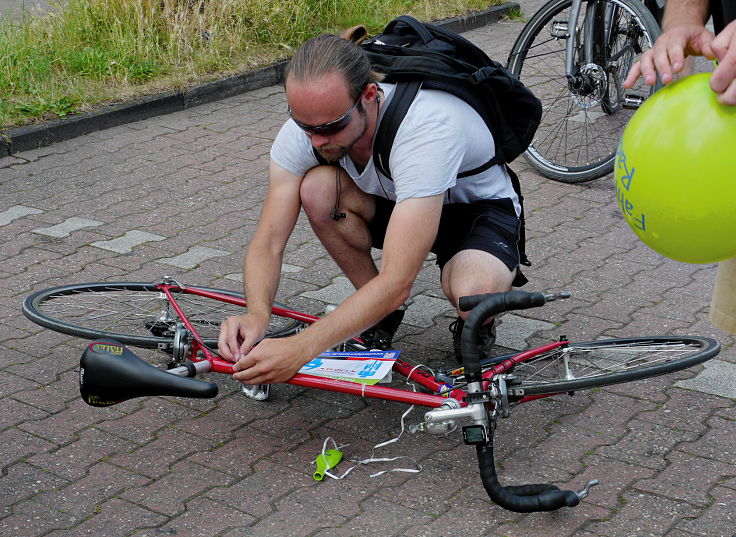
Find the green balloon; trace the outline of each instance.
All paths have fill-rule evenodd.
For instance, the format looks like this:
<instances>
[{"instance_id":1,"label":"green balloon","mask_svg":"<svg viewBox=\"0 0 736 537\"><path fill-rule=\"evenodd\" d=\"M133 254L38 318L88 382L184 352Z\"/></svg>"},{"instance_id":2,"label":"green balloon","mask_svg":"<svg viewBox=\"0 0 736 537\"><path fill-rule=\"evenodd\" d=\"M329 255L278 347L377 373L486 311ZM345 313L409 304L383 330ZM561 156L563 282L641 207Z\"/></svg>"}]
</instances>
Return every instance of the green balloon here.
<instances>
[{"instance_id":1,"label":"green balloon","mask_svg":"<svg viewBox=\"0 0 736 537\"><path fill-rule=\"evenodd\" d=\"M618 150L615 169L616 196L624 217L635 234L652 249L669 258L690 263L712 263L736 256L736 106L720 105L709 85L710 74L699 74L683 78L665 87L650 97L633 116L624 131Z\"/></svg>"}]
</instances>

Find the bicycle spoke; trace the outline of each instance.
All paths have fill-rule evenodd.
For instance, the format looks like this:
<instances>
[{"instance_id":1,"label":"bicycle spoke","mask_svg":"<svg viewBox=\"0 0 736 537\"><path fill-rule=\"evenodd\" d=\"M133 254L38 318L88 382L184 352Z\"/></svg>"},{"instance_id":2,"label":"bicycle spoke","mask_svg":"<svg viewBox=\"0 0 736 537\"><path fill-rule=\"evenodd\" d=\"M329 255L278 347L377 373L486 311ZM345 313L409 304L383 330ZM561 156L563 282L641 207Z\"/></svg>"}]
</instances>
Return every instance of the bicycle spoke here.
<instances>
[{"instance_id":1,"label":"bicycle spoke","mask_svg":"<svg viewBox=\"0 0 736 537\"><path fill-rule=\"evenodd\" d=\"M536 384L547 382L559 382L562 378L566 380L588 378L633 370L669 362L691 353L698 348L696 345L643 343L613 346L609 344L580 347L573 345L550 352L518 365L513 373L523 376L524 382L532 382Z\"/></svg>"},{"instance_id":2,"label":"bicycle spoke","mask_svg":"<svg viewBox=\"0 0 736 537\"><path fill-rule=\"evenodd\" d=\"M97 283L62 286L37 292L26 299L23 304L23 312L34 322L60 332L86 338L110 337L131 345L156 348L160 344L172 342L176 324L181 321L168 297L153 284L147 283L122 282L118 283ZM189 288L193 293L173 287L171 291L173 299L183 312L200 337L209 345L216 344L221 323L231 316L244 314L244 306L196 294L196 288ZM281 337L292 334L300 329L301 323L287 317L271 315L267 334L273 337ZM204 288L204 291L238 298L239 294L228 291Z\"/></svg>"}]
</instances>

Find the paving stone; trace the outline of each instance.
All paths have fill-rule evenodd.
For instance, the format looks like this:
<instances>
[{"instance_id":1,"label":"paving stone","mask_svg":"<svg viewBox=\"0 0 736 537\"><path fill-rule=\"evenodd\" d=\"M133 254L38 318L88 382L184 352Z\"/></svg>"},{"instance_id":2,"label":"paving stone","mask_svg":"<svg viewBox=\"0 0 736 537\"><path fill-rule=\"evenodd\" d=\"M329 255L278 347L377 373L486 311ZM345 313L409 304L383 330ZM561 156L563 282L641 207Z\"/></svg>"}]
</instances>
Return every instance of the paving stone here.
<instances>
[{"instance_id":1,"label":"paving stone","mask_svg":"<svg viewBox=\"0 0 736 537\"><path fill-rule=\"evenodd\" d=\"M668 400L654 409L648 410L637 415L638 419L666 426L675 429L701 432L708 428L706 424L711 415L721 409L727 412L735 407L734 403L722 398L705 394L699 391L680 389L671 389L667 391ZM676 386L688 381L677 381Z\"/></svg>"},{"instance_id":2,"label":"paving stone","mask_svg":"<svg viewBox=\"0 0 736 537\"><path fill-rule=\"evenodd\" d=\"M54 347L47 350L44 357L21 364L10 366L7 370L19 376L41 383L55 380L58 376L68 371L78 369L79 361L83 348L81 345L75 349L62 345L64 346Z\"/></svg>"},{"instance_id":3,"label":"paving stone","mask_svg":"<svg viewBox=\"0 0 736 537\"><path fill-rule=\"evenodd\" d=\"M103 225L103 222L77 217L72 217L57 225L44 228L37 228L31 231L39 234L57 238L68 237L73 232L88 227L94 227Z\"/></svg>"},{"instance_id":4,"label":"paving stone","mask_svg":"<svg viewBox=\"0 0 736 537\"><path fill-rule=\"evenodd\" d=\"M332 284L317 291L308 291L300 294L306 297L320 300L328 304L332 304L339 305L354 292L354 288L348 279L343 276L341 276L334 279Z\"/></svg>"},{"instance_id":5,"label":"paving stone","mask_svg":"<svg viewBox=\"0 0 736 537\"><path fill-rule=\"evenodd\" d=\"M105 463L101 462L90 467L88 475L55 493L45 492L39 495L35 500L40 503L83 519L94 513L98 505L116 496L126 489L144 484L148 479Z\"/></svg>"},{"instance_id":6,"label":"paving stone","mask_svg":"<svg viewBox=\"0 0 736 537\"><path fill-rule=\"evenodd\" d=\"M679 446L682 451L701 457L704 457L732 465L736 465L736 444L732 441L736 432L736 421L734 418L733 408L726 417L715 416L706 421L710 429L706 432L695 441Z\"/></svg>"},{"instance_id":7,"label":"paving stone","mask_svg":"<svg viewBox=\"0 0 736 537\"><path fill-rule=\"evenodd\" d=\"M71 481L83 478L88 472L90 467L103 460L110 461L110 455L131 450L135 444L123 441L119 438L93 428L82 431L75 440L51 452L45 452L39 453L27 459L31 464L46 471L51 474L63 477Z\"/></svg>"},{"instance_id":8,"label":"paving stone","mask_svg":"<svg viewBox=\"0 0 736 537\"><path fill-rule=\"evenodd\" d=\"M229 537L238 537L242 536L255 537L272 537L276 535L287 535L296 528L304 535L311 535L324 528L344 525L346 519L329 511L317 512L314 505L297 501L293 502L286 501L277 503L278 512L265 517L248 528L235 529L222 535Z\"/></svg>"},{"instance_id":9,"label":"paving stone","mask_svg":"<svg viewBox=\"0 0 736 537\"><path fill-rule=\"evenodd\" d=\"M0 535L32 537L45 535L52 530L60 528L67 528L78 523L79 519L69 514L63 513L31 500L17 506L14 510L13 514L0 520Z\"/></svg>"},{"instance_id":10,"label":"paving stone","mask_svg":"<svg viewBox=\"0 0 736 537\"><path fill-rule=\"evenodd\" d=\"M707 361L704 365L704 369L696 376L690 379L678 381L676 386L731 399L736 399L736 364L715 359Z\"/></svg>"},{"instance_id":11,"label":"paving stone","mask_svg":"<svg viewBox=\"0 0 736 537\"><path fill-rule=\"evenodd\" d=\"M530 535L541 535L550 530L550 526L554 527L555 535L574 537L578 537L582 528L593 520L601 519L610 515L610 511L585 502L563 513L554 513L547 517L540 517L533 514L521 518L517 521L508 524L497 530L498 534L510 537L522 537Z\"/></svg>"},{"instance_id":12,"label":"paving stone","mask_svg":"<svg viewBox=\"0 0 736 537\"><path fill-rule=\"evenodd\" d=\"M36 208L19 205L15 205L0 213L0 227L8 225L15 220L29 215L40 214L44 211Z\"/></svg>"},{"instance_id":13,"label":"paving stone","mask_svg":"<svg viewBox=\"0 0 736 537\"><path fill-rule=\"evenodd\" d=\"M270 457L273 453L290 447L283 439L275 438L271 435L267 435L253 429L246 428L235 434L226 442L222 442L221 446L209 451L200 451L191 456L189 460L206 467L240 478L251 475L256 464L263 459Z\"/></svg>"},{"instance_id":14,"label":"paving stone","mask_svg":"<svg viewBox=\"0 0 736 537\"><path fill-rule=\"evenodd\" d=\"M58 476L26 463L19 463L4 468L2 480L4 494L0 498L0 506L4 512L0 517L1 518L11 514L10 507L23 501L28 500L43 492L58 489L67 485L68 481Z\"/></svg>"},{"instance_id":15,"label":"paving stone","mask_svg":"<svg viewBox=\"0 0 736 537\"><path fill-rule=\"evenodd\" d=\"M156 432L161 429L177 423L182 420L191 419L197 415L196 411L162 398L148 398L141 401L129 401L117 406L116 410L130 413L120 417L120 414L111 416L107 415L99 416L100 409L94 409L98 414L99 419L106 419L98 427L110 433L130 440L137 443L146 443L155 439ZM107 409L101 411L106 413Z\"/></svg>"},{"instance_id":16,"label":"paving stone","mask_svg":"<svg viewBox=\"0 0 736 537\"><path fill-rule=\"evenodd\" d=\"M416 527L424 527L432 521L430 516L416 510L407 509L399 505L376 498L370 498L361 503L361 513L354 517L344 524L338 527L325 529L316 533L314 537L337 537L342 535L361 536L370 536L378 534L385 534L398 535L397 532L409 526Z\"/></svg>"},{"instance_id":17,"label":"paving stone","mask_svg":"<svg viewBox=\"0 0 736 537\"><path fill-rule=\"evenodd\" d=\"M63 411L68 403L79 397L79 372L75 370L60 374L56 381L46 384L37 384L33 382L27 381L29 385L21 391L15 393L12 398L53 414Z\"/></svg>"},{"instance_id":18,"label":"paving stone","mask_svg":"<svg viewBox=\"0 0 736 537\"><path fill-rule=\"evenodd\" d=\"M222 473L195 465L187 461L182 461L172 465L169 474L152 482L147 479L140 478L139 482L130 485L125 491L120 493L120 497L159 513L169 516L177 515L184 511L187 503L204 492L213 488L227 485L234 480Z\"/></svg>"},{"instance_id":19,"label":"paving stone","mask_svg":"<svg viewBox=\"0 0 736 537\"><path fill-rule=\"evenodd\" d=\"M5 371L0 371L0 397L4 397L13 393L15 399L24 402L23 398L18 396L18 392L22 392L24 390L34 389L37 387L36 383Z\"/></svg>"},{"instance_id":20,"label":"paving stone","mask_svg":"<svg viewBox=\"0 0 736 537\"><path fill-rule=\"evenodd\" d=\"M691 517L695 517L700 513L698 509L686 503L673 501L665 498L631 492L622 497L624 507L608 518L599 522L592 521L584 528L594 534L605 537L627 537L631 536L644 537L657 537L667 535L669 531L677 526L679 521Z\"/></svg>"},{"instance_id":21,"label":"paving stone","mask_svg":"<svg viewBox=\"0 0 736 537\"><path fill-rule=\"evenodd\" d=\"M217 407L192 419L180 422L178 427L192 434L218 442L230 441L238 431L245 428L246 431L250 431L249 425L257 420L266 420L289 409L289 403L285 399L277 400L280 386L272 388L273 395L267 402L254 401L246 398L240 393L240 385L236 382L238 393L233 397L229 397L218 402ZM218 379L219 384L223 381Z\"/></svg>"},{"instance_id":22,"label":"paving stone","mask_svg":"<svg viewBox=\"0 0 736 537\"><path fill-rule=\"evenodd\" d=\"M431 326L433 323L433 319L441 315L445 315L455 310L447 299L437 298L420 295L414 297L411 303L408 307L402 322L413 326L422 327Z\"/></svg>"},{"instance_id":23,"label":"paving stone","mask_svg":"<svg viewBox=\"0 0 736 537\"><path fill-rule=\"evenodd\" d=\"M191 269L203 262L214 258L229 255L229 252L200 246L194 246L185 253L175 257L169 258L161 258L158 262L184 269Z\"/></svg>"},{"instance_id":24,"label":"paving stone","mask_svg":"<svg viewBox=\"0 0 736 537\"><path fill-rule=\"evenodd\" d=\"M172 519L168 522L151 530L145 530L134 535L141 537L147 536L156 537L163 535L174 535L184 537L209 537L213 535L220 535L224 532L233 528L248 528L256 521L253 517L241 511L229 508L219 500L207 498L198 498L186 504L186 509L182 514ZM135 526L140 527L141 523Z\"/></svg>"},{"instance_id":25,"label":"paving stone","mask_svg":"<svg viewBox=\"0 0 736 537\"><path fill-rule=\"evenodd\" d=\"M717 488L711 491L714 500L701 516L696 519L685 520L677 524L676 528L685 530L693 533L696 535L703 535L706 531L708 536L719 537L733 537L734 531L736 527L736 513L733 508L736 503L736 493L733 489Z\"/></svg>"},{"instance_id":26,"label":"paving stone","mask_svg":"<svg viewBox=\"0 0 736 537\"><path fill-rule=\"evenodd\" d=\"M674 499L705 506L711 502L710 491L726 478L736 476L736 465L730 465L684 453L680 451L672 451L667 455L668 467L653 478L636 482L635 489ZM689 475L687 482L682 480L683 475Z\"/></svg>"},{"instance_id":27,"label":"paving stone","mask_svg":"<svg viewBox=\"0 0 736 537\"><path fill-rule=\"evenodd\" d=\"M96 507L94 515L69 530L57 530L47 535L55 537L80 537L104 535L109 536L127 535L139 528L156 527L165 522L166 518L162 516L120 499L112 498Z\"/></svg>"},{"instance_id":28,"label":"paving stone","mask_svg":"<svg viewBox=\"0 0 736 537\"><path fill-rule=\"evenodd\" d=\"M621 440L614 445L608 445L596 449L594 453L657 470L663 470L666 466L664 455L680 442L692 442L697 437L693 433L685 431L678 431L657 425L636 420L632 420L627 425L629 431Z\"/></svg>"},{"instance_id":29,"label":"paving stone","mask_svg":"<svg viewBox=\"0 0 736 537\"><path fill-rule=\"evenodd\" d=\"M6 468L13 464L17 463L32 455L57 448L58 444L28 433L18 428L11 428L3 431L2 436L4 443L4 448L0 454L0 467Z\"/></svg>"},{"instance_id":30,"label":"paving stone","mask_svg":"<svg viewBox=\"0 0 736 537\"><path fill-rule=\"evenodd\" d=\"M585 501L614 511L624 505L623 496L633 488L637 488L641 480L655 476L655 471L644 467L596 455L591 455L583 458L584 470L581 474L577 474L569 486L578 490L592 479L596 479L600 482L590 489L590 493Z\"/></svg>"},{"instance_id":31,"label":"paving stone","mask_svg":"<svg viewBox=\"0 0 736 537\"><path fill-rule=\"evenodd\" d=\"M165 237L138 230L132 230L127 232L121 237L108 241L99 241L92 243L92 246L122 254L128 253L132 252L134 248L147 242L165 240Z\"/></svg>"},{"instance_id":32,"label":"paving stone","mask_svg":"<svg viewBox=\"0 0 736 537\"><path fill-rule=\"evenodd\" d=\"M286 467L271 462L267 460L261 460L249 468L250 474L237 482L223 489L217 488L206 493L207 497L220 501L225 505L251 515L260 519L267 516L276 511L275 502L294 490L302 487L311 486L315 483L310 476L296 472Z\"/></svg>"},{"instance_id":33,"label":"paving stone","mask_svg":"<svg viewBox=\"0 0 736 537\"><path fill-rule=\"evenodd\" d=\"M523 317L518 315L510 314L506 314L501 317L497 328L497 334L496 345L515 350L523 350L527 348L527 339L532 335L539 331L552 329L553 325L547 322Z\"/></svg>"},{"instance_id":34,"label":"paving stone","mask_svg":"<svg viewBox=\"0 0 736 537\"><path fill-rule=\"evenodd\" d=\"M0 429L4 429L18 424L28 420L37 420L48 416L48 413L9 398L3 398L0 402Z\"/></svg>"}]
</instances>

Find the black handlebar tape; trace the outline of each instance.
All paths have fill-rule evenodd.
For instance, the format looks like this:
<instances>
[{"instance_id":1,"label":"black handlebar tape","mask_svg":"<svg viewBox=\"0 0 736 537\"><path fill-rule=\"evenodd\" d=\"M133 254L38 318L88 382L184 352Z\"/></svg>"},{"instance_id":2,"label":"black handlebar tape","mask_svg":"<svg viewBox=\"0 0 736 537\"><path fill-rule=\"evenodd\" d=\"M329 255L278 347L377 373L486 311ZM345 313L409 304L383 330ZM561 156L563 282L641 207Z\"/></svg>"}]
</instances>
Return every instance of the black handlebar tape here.
<instances>
[{"instance_id":1,"label":"black handlebar tape","mask_svg":"<svg viewBox=\"0 0 736 537\"><path fill-rule=\"evenodd\" d=\"M493 442L492 437L487 444L477 446L477 452L481 477L484 487L492 500L501 507L516 512L524 513L556 510L562 507L573 507L580 502L579 496L573 491L559 490L555 485L537 484L513 487L502 487L497 478L493 453Z\"/></svg>"},{"instance_id":2,"label":"black handlebar tape","mask_svg":"<svg viewBox=\"0 0 736 537\"><path fill-rule=\"evenodd\" d=\"M468 382L477 382L481 380L481 368L480 361L483 355L478 336L478 331L485 320L500 313L511 310L527 309L545 304L546 300L545 295L540 292L527 292L518 290L501 293L494 293L461 298L458 303L461 309L465 306L474 307L465 321L465 325L461 337L461 344L465 377Z\"/></svg>"}]
</instances>

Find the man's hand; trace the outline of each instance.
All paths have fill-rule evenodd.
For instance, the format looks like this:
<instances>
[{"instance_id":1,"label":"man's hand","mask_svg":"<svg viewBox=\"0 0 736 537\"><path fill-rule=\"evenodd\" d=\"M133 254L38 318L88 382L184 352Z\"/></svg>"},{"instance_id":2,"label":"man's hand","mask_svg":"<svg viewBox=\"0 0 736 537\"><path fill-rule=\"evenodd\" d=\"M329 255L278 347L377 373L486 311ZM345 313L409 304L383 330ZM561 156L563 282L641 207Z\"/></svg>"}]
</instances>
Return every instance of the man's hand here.
<instances>
[{"instance_id":1,"label":"man's hand","mask_svg":"<svg viewBox=\"0 0 736 537\"><path fill-rule=\"evenodd\" d=\"M221 357L232 362L236 362L241 359L250 352L253 347L265 336L268 322L249 314L229 317L226 321L222 323L218 340L218 352Z\"/></svg>"},{"instance_id":2,"label":"man's hand","mask_svg":"<svg viewBox=\"0 0 736 537\"><path fill-rule=\"evenodd\" d=\"M711 48L713 56L718 60L718 64L711 77L710 83L712 89L718 94L718 101L723 104L730 105L736 105L736 21L733 21L720 32L711 43Z\"/></svg>"},{"instance_id":3,"label":"man's hand","mask_svg":"<svg viewBox=\"0 0 736 537\"><path fill-rule=\"evenodd\" d=\"M298 344L295 340L295 336L284 338L264 339L247 354L238 360L232 368L237 372L232 376L240 382L248 384L268 384L285 382L291 379L303 365L313 358L304 352L304 346Z\"/></svg>"},{"instance_id":4,"label":"man's hand","mask_svg":"<svg viewBox=\"0 0 736 537\"><path fill-rule=\"evenodd\" d=\"M704 56L710 59L715 58L712 46L714 35L701 24L687 24L676 26L660 35L653 47L642 54L640 61L633 64L623 84L625 88L631 88L640 76L644 77L644 82L650 86L656 84L658 72L663 83L668 85L674 78L674 74L681 72L685 65L685 56Z\"/></svg>"}]
</instances>

